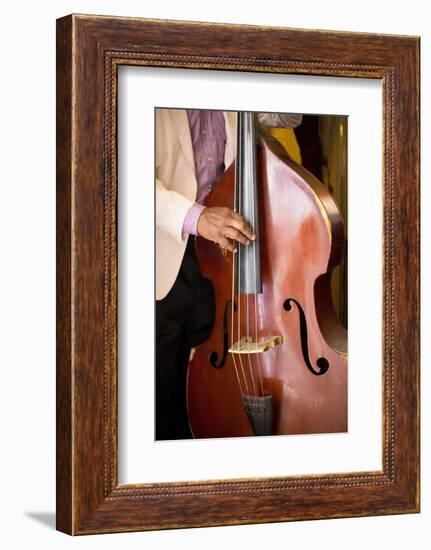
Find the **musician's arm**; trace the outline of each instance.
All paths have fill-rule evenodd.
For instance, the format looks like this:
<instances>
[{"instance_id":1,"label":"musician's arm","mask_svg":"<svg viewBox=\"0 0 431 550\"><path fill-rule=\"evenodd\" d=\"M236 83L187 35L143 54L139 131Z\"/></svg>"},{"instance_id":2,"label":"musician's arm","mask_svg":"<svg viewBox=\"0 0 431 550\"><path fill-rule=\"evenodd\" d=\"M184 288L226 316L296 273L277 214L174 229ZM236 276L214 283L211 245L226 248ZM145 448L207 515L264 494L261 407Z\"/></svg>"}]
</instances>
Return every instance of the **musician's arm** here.
<instances>
[{"instance_id":1,"label":"musician's arm","mask_svg":"<svg viewBox=\"0 0 431 550\"><path fill-rule=\"evenodd\" d=\"M195 203L186 197L172 190L167 189L166 185L159 179L156 179L156 224L158 228L168 234L179 242L185 242L186 235L183 231L183 224L188 212Z\"/></svg>"},{"instance_id":2,"label":"musician's arm","mask_svg":"<svg viewBox=\"0 0 431 550\"><path fill-rule=\"evenodd\" d=\"M256 238L250 227L240 215L225 207L201 208L199 204L200 211L197 220L197 226L196 233L207 239L218 243L228 250L233 251L235 247L231 240L247 244L248 240ZM167 189L161 180L156 179L156 223L158 228L170 235L179 242L184 242L188 235L184 230L184 223L190 210L193 210L195 203L177 192Z\"/></svg>"}]
</instances>

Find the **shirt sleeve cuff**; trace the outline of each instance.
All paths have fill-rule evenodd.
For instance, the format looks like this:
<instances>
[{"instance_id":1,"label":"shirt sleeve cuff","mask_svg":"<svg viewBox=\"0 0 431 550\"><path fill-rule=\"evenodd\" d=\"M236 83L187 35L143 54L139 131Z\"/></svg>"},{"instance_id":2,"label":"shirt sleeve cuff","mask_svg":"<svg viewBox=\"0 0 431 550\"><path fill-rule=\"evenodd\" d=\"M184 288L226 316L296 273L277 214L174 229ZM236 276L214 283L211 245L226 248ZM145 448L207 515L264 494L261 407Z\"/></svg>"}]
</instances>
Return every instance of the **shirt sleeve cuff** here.
<instances>
[{"instance_id":1,"label":"shirt sleeve cuff","mask_svg":"<svg viewBox=\"0 0 431 550\"><path fill-rule=\"evenodd\" d=\"M182 231L187 234L198 235L197 230L198 220L202 212L205 208L205 206L197 203L194 203L188 211L184 220L183 225Z\"/></svg>"}]
</instances>

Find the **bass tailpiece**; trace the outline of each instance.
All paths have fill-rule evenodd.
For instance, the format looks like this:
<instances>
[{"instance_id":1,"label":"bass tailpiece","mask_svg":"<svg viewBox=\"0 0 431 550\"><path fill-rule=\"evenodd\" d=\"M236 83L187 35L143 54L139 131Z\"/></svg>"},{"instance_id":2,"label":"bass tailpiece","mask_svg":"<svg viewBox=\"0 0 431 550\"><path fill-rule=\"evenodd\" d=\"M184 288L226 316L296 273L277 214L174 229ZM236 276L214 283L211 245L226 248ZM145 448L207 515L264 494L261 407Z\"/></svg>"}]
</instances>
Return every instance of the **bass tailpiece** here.
<instances>
[{"instance_id":1,"label":"bass tailpiece","mask_svg":"<svg viewBox=\"0 0 431 550\"><path fill-rule=\"evenodd\" d=\"M255 436L272 435L273 411L273 395L262 396L264 397L244 395L243 398L243 402L247 412Z\"/></svg>"}]
</instances>

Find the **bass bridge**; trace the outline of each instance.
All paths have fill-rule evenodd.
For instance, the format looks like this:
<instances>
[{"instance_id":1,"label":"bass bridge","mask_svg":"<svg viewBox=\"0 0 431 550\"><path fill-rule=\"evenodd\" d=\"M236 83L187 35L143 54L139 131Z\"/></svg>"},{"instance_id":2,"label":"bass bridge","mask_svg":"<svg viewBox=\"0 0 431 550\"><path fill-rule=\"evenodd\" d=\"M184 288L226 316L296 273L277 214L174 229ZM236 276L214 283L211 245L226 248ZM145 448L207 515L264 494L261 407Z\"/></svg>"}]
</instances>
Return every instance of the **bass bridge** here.
<instances>
[{"instance_id":1,"label":"bass bridge","mask_svg":"<svg viewBox=\"0 0 431 550\"><path fill-rule=\"evenodd\" d=\"M271 336L262 338L257 341L248 336L243 337L232 345L228 350L231 354L251 354L262 353L268 351L278 345L283 344L283 337L280 335Z\"/></svg>"}]
</instances>

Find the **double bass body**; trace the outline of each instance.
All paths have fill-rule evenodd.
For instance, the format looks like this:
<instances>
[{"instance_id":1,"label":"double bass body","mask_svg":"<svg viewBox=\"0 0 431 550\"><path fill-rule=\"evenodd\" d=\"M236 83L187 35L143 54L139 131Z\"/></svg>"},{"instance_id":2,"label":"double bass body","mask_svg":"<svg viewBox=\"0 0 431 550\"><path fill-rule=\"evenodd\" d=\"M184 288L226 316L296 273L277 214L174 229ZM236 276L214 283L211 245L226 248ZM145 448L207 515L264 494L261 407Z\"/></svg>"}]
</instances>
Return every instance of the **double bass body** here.
<instances>
[{"instance_id":1,"label":"double bass body","mask_svg":"<svg viewBox=\"0 0 431 550\"><path fill-rule=\"evenodd\" d=\"M211 337L196 349L188 368L187 397L190 426L195 437L203 438L256 435L256 425L247 406L256 402L255 415L266 414L270 405L270 424L263 433L272 435L346 432L347 428L347 333L335 315L330 289L330 272L341 260L344 240L343 222L337 206L324 186L308 172L290 159L277 141L267 136L260 136L257 148L257 162L260 264L261 290L254 294L240 293L234 280L240 268L231 253L227 253L214 243L196 238L196 252L203 275L213 282L217 308ZM212 190L206 205L232 207L235 202L237 172L233 164ZM238 354L230 352L242 334L255 343L276 336L278 344L264 352Z\"/></svg>"}]
</instances>

